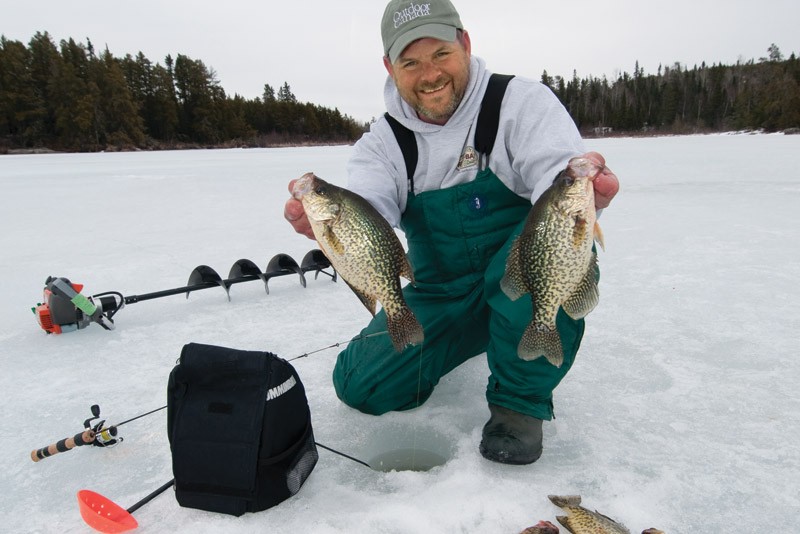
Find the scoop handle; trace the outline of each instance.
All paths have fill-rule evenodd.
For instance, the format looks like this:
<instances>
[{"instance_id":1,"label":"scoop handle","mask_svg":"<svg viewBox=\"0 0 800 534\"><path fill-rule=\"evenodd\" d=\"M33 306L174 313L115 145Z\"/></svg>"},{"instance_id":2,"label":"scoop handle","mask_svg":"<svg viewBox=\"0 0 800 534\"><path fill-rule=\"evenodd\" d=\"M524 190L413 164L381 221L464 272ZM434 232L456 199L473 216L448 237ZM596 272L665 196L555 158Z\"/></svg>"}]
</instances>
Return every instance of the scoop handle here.
<instances>
[{"instance_id":1,"label":"scoop handle","mask_svg":"<svg viewBox=\"0 0 800 534\"><path fill-rule=\"evenodd\" d=\"M95 431L88 429L74 436L63 439L46 447L31 451L31 458L33 462L37 462L43 459L56 454L70 450L76 447L91 444L95 438Z\"/></svg>"}]
</instances>

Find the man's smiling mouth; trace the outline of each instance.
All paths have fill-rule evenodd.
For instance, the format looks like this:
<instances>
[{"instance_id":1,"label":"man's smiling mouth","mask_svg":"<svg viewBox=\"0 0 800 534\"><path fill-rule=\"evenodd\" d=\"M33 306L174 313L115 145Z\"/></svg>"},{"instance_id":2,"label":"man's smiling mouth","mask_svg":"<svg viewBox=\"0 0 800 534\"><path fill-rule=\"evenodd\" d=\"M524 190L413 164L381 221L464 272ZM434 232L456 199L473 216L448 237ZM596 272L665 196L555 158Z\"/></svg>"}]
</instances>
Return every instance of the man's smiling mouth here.
<instances>
[{"instance_id":1,"label":"man's smiling mouth","mask_svg":"<svg viewBox=\"0 0 800 534\"><path fill-rule=\"evenodd\" d=\"M433 88L429 88L421 89L420 92L427 95L434 94L439 92L446 88L449 84L449 82L446 82L442 84Z\"/></svg>"}]
</instances>

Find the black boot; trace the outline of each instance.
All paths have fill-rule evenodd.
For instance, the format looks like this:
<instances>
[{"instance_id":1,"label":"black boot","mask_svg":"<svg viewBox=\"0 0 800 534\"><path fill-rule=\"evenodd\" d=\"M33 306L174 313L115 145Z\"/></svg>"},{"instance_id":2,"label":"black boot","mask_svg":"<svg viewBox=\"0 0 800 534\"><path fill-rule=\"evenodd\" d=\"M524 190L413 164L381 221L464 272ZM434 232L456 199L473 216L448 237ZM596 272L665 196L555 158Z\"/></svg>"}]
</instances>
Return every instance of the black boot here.
<instances>
[{"instance_id":1,"label":"black boot","mask_svg":"<svg viewBox=\"0 0 800 534\"><path fill-rule=\"evenodd\" d=\"M523 465L535 462L542 455L542 420L497 405L489 404L491 416L483 429L482 440L479 448L481 455L490 460L507 464Z\"/></svg>"}]
</instances>

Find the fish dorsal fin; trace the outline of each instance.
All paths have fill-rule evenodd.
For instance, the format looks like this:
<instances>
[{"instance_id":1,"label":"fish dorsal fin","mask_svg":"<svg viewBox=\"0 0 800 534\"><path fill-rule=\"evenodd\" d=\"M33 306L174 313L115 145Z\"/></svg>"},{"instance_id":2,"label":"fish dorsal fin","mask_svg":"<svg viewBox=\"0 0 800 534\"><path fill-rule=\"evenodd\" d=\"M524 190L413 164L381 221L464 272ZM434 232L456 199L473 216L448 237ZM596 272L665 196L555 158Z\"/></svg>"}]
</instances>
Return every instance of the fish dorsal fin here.
<instances>
[{"instance_id":1,"label":"fish dorsal fin","mask_svg":"<svg viewBox=\"0 0 800 534\"><path fill-rule=\"evenodd\" d=\"M567 314L572 318L576 320L584 317L589 314L599 302L599 293L597 283L598 270L597 263L597 256L593 251L588 268L583 278L574 292L564 303L562 307Z\"/></svg>"}]
</instances>

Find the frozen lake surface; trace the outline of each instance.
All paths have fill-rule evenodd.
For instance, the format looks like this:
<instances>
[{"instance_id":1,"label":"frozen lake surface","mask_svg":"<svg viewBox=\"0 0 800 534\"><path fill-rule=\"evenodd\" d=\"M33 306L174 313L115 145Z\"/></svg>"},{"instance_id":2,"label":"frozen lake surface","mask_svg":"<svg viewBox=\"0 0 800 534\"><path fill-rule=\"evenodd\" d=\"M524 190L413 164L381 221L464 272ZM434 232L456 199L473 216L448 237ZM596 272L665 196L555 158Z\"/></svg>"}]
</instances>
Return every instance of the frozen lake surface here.
<instances>
[{"instance_id":1,"label":"frozen lake surface","mask_svg":"<svg viewBox=\"0 0 800 534\"><path fill-rule=\"evenodd\" d=\"M169 491L136 512L140 532L515 533L561 512L546 499L548 494L582 494L586 506L617 519L634 532L657 526L668 533L795 532L800 508L800 360L797 342L800 337L800 232L796 218L800 201L800 135L718 135L662 138L588 140L588 148L602 152L621 180L622 191L601 218L607 249L601 253L600 305L588 316L586 334L575 366L555 393L556 420L545 424L545 451L538 463L520 468L485 461L476 450L488 414L484 394L488 371L484 355L477 357L444 378L428 402L416 410L372 418L340 404L329 380L338 349L325 350L294 362L308 393L316 440L366 461L394 446L400 449L427 444L449 459L430 471L377 472L320 449L320 462L298 495L270 510L237 518L180 507ZM208 264L225 277L235 260L249 258L262 268L278 252L299 260L316 244L294 233L281 216L288 180L309 171L344 186L344 165L351 147L0 156L0 243L2 392L0 525L8 532L89 532L78 513L76 491L91 488L126 508L172 477L164 411L120 427L125 442L111 449L85 447L33 464L29 451L80 431L92 404L99 404L108 423L116 423L165 404L167 379L184 343L199 342L251 350L269 350L287 359L350 339L370 317L346 284L310 276L305 290L293 276L271 279L269 296L259 282L232 286L230 303L220 289L131 304L116 314L117 329L109 333L96 325L63 336L45 335L31 314L49 274L85 284L85 295L114 290L128 296L183 286L195 265Z\"/></svg>"}]
</instances>

